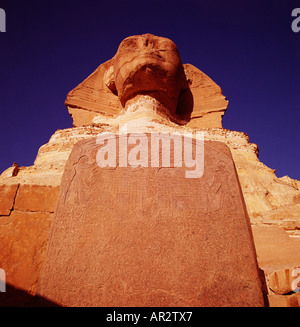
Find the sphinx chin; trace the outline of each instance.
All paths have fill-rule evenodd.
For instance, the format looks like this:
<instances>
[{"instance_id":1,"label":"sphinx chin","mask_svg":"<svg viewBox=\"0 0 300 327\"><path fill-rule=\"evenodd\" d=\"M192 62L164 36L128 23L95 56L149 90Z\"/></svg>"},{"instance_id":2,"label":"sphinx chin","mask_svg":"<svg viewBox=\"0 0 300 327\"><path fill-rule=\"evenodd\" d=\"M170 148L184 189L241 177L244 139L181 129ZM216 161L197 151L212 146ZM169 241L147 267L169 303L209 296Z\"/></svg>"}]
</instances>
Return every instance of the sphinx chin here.
<instances>
[{"instance_id":1,"label":"sphinx chin","mask_svg":"<svg viewBox=\"0 0 300 327\"><path fill-rule=\"evenodd\" d=\"M121 104L124 109L127 101L139 94L155 95L155 98L165 106L168 106L169 110L174 111L176 107L178 98L184 77L182 65L178 50L171 40L154 36L149 34L131 37L124 40L120 45L114 59L114 80L118 96Z\"/></svg>"},{"instance_id":2,"label":"sphinx chin","mask_svg":"<svg viewBox=\"0 0 300 327\"><path fill-rule=\"evenodd\" d=\"M128 74L123 83L117 87L119 98L123 107L125 107L126 102L138 94L161 94L162 98L166 97L173 98L174 100L178 99L180 88L175 78L169 74L159 66L155 66L151 64L142 65L134 71Z\"/></svg>"}]
</instances>

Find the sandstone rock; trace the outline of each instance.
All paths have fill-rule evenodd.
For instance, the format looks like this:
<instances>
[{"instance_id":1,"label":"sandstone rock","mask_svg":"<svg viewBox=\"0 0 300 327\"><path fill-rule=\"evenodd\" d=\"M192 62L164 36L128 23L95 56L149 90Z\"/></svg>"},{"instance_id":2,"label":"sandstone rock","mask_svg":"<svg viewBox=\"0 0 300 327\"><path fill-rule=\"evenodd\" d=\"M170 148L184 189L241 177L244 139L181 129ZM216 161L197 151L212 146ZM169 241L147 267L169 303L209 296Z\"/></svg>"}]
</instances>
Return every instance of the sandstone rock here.
<instances>
[{"instance_id":1,"label":"sandstone rock","mask_svg":"<svg viewBox=\"0 0 300 327\"><path fill-rule=\"evenodd\" d=\"M48 142L40 148L33 167L19 167L16 163L0 175L0 233L2 257L0 263L8 272L8 276L15 276L17 270L19 277L8 277L14 287L20 287L30 292L35 289L42 258L37 250L40 244L44 247L48 240L48 229L65 166L73 147L78 141L96 137L98 133L106 132L119 133L119 125L126 125L129 132L177 132L182 133L205 132L205 140L219 141L227 145L231 151L239 178L248 213L251 221L258 258L259 267L264 271L267 282L269 302L271 306L283 305L294 306L298 303L299 294L286 294L291 279L285 273L299 266L300 214L300 182L287 177L277 178L275 171L259 161L257 145L250 143L246 133L222 129L221 121L228 104L219 86L197 68L189 64L182 64L185 82L181 84L181 67L178 71L180 89L175 116L172 107L172 101L163 106L162 99L153 93L139 88L134 98L129 97L122 107L115 81L115 57L101 65L85 80L67 95L66 104L76 127L55 132ZM129 42L148 42L147 48L152 47L153 57L147 59L148 64L158 56L160 50L165 46L173 48L167 53L175 56L173 43L167 40L148 35L130 37ZM29 225L36 219L37 224L33 231L41 230L38 241L33 235L28 236L25 225L28 217ZM155 72L150 65L143 70L152 76L151 85L156 85L155 78L161 65L157 63ZM158 40L168 42L159 47L153 44ZM144 72L133 67L139 77ZM135 44L134 49L141 51L146 51ZM171 98L177 96L175 86ZM33 243L27 249L28 240ZM26 260L33 263L29 265L25 264ZM120 83L116 82L120 92ZM34 267L36 261L38 266ZM23 280L21 275L23 269Z\"/></svg>"},{"instance_id":2,"label":"sandstone rock","mask_svg":"<svg viewBox=\"0 0 300 327\"><path fill-rule=\"evenodd\" d=\"M286 219L291 219L298 222L299 216L299 205L295 202L300 193L297 187L297 181L291 180L284 183L276 177L274 171L260 162L257 156L257 146L250 143L248 136L244 133L231 131L223 129L200 129L177 126L173 124L169 129L167 126L152 122L146 121L146 125L140 120L138 120L134 128L138 131L167 131L192 132L201 130L205 132L205 139L220 141L224 143L230 147L237 169L249 215L253 224L259 223L268 220L272 220L276 221ZM119 126L112 123L96 127L88 126L62 130L57 131L51 138L48 143L41 147L35 161L34 166L28 167L21 167L17 176L12 177L8 177L3 174L0 177L0 185L23 184L48 185L59 186L64 169L65 164L73 147L79 140L94 137L99 133L105 131L118 132Z\"/></svg>"},{"instance_id":3,"label":"sandstone rock","mask_svg":"<svg viewBox=\"0 0 300 327\"><path fill-rule=\"evenodd\" d=\"M58 186L60 185L61 179L64 169L65 164L74 145L80 140L96 136L96 135L104 130L100 127L89 127L87 126L56 131L51 137L48 143L40 147L33 166L25 167L20 167L17 176L8 176L5 172L0 175L0 185L22 184L31 185Z\"/></svg>"},{"instance_id":4,"label":"sandstone rock","mask_svg":"<svg viewBox=\"0 0 300 327\"><path fill-rule=\"evenodd\" d=\"M17 176L18 173L20 169L19 165L16 163L14 163L11 167L5 170L1 175L6 178L8 178L12 177Z\"/></svg>"},{"instance_id":5,"label":"sandstone rock","mask_svg":"<svg viewBox=\"0 0 300 327\"><path fill-rule=\"evenodd\" d=\"M9 216L12 210L13 210L17 189L18 191L19 185L20 184L14 184L10 185L0 185L0 216Z\"/></svg>"},{"instance_id":6,"label":"sandstone rock","mask_svg":"<svg viewBox=\"0 0 300 327\"><path fill-rule=\"evenodd\" d=\"M14 209L20 211L42 212L46 212L53 213L55 209L57 199L59 191L59 186L54 187L50 186L30 185L20 185L18 190L15 202Z\"/></svg>"},{"instance_id":7,"label":"sandstone rock","mask_svg":"<svg viewBox=\"0 0 300 327\"><path fill-rule=\"evenodd\" d=\"M300 307L300 295L299 293L295 293L295 294L287 296L273 295L268 296L270 307Z\"/></svg>"},{"instance_id":8,"label":"sandstone rock","mask_svg":"<svg viewBox=\"0 0 300 327\"><path fill-rule=\"evenodd\" d=\"M89 76L80 84L68 94L65 103L73 120L73 124L75 127L80 126L91 125L93 121L92 119L100 114L110 117L114 117L118 115L122 108L117 96L106 86L103 79L104 75L111 65L112 59L100 65L90 76Z\"/></svg>"},{"instance_id":9,"label":"sandstone rock","mask_svg":"<svg viewBox=\"0 0 300 327\"><path fill-rule=\"evenodd\" d=\"M270 306L299 306L299 297L300 293L293 293L299 285L292 284L297 282L297 277L296 270L300 265L300 241L290 238L284 230L278 227L270 226L258 226L252 226L252 228L259 266L264 272L267 284L269 301Z\"/></svg>"},{"instance_id":10,"label":"sandstone rock","mask_svg":"<svg viewBox=\"0 0 300 327\"><path fill-rule=\"evenodd\" d=\"M215 82L199 69L190 64L185 64L183 65L186 77L189 83L189 90L182 93L179 104L178 113L183 115L184 119L188 115L190 119L186 126L196 128L222 128L222 118L227 110L228 102L222 94L222 90ZM185 113L186 107L189 107L189 101L193 101L193 104L191 112Z\"/></svg>"},{"instance_id":11,"label":"sandstone rock","mask_svg":"<svg viewBox=\"0 0 300 327\"><path fill-rule=\"evenodd\" d=\"M100 111L113 114L112 118L101 116L93 117L93 122L110 130L117 127L121 124L133 124L135 128L141 131L153 128L163 129L162 124L170 126L169 120L162 121L156 113L164 111L167 117L166 111L171 109L159 103L157 94L149 93L149 87L159 89L156 78L162 70L173 71L174 80L178 79L178 85L183 85L180 63L176 48L172 41L146 34L147 35L129 37L122 42L115 57L98 68L96 73L87 79L70 93L67 98L66 105L82 109L80 111L86 110L98 111L96 103L102 99L97 92L101 90L112 91L110 95L117 97L118 89L124 106L128 103L125 112L121 112L122 106L113 113L107 108ZM266 212L282 206L290 206L291 197L295 197L295 189L286 190L283 186L273 187L277 179L273 171L260 163L257 157L257 147L252 151L250 144L236 144L240 137L236 137L237 133L231 138L230 132L224 132L220 129L213 133L208 132L208 138L215 136L230 146L237 166L250 216L252 218L260 217ZM221 118L225 111L227 103L221 93L221 89L207 76L192 65L183 65L185 78L188 88L185 85L179 95L177 113L183 119L190 120L186 126L194 130L198 127L221 127ZM136 78L138 82L134 87L129 83L130 91L124 94L123 89L129 90L122 84L126 78L118 78L115 84L115 75L118 76L122 61L126 62L124 75L141 76ZM171 62L166 69L159 60L160 52L167 52ZM151 66L152 72L148 74L153 77L149 83L147 78L143 78L145 73L143 67ZM88 105L84 107L81 99L87 99L93 103L93 108ZM177 98L178 89L170 87L172 97ZM135 53L146 54L136 59ZM136 94L148 92L148 95ZM163 51L165 46L169 51ZM175 130L180 126L174 125ZM134 95L134 99L127 100ZM105 105L105 101L98 104ZM131 61L126 57L131 56ZM95 86L97 90L91 90ZM115 110L117 105L113 103ZM160 119L160 125L156 124ZM172 107L172 103L167 105ZM119 114L118 118L114 117Z\"/></svg>"},{"instance_id":12,"label":"sandstone rock","mask_svg":"<svg viewBox=\"0 0 300 327\"><path fill-rule=\"evenodd\" d=\"M49 230L52 218L52 214L45 212L33 212L13 211L9 217L0 217L0 242L1 246L0 257L0 267L6 271L6 283L24 290L33 295L36 293L37 282L40 274L40 270L44 260L48 239ZM16 303L18 299L11 299L12 303ZM5 297L6 301L9 296L8 292ZM3 304L0 300L0 306Z\"/></svg>"},{"instance_id":13,"label":"sandstone rock","mask_svg":"<svg viewBox=\"0 0 300 327\"><path fill-rule=\"evenodd\" d=\"M2 207L5 207L7 211L0 211L0 242L1 246L0 257L0 267L5 270L7 284L22 290L26 290L30 295L35 295L37 283L44 258L52 215L54 211L59 190L59 186L54 187L41 185L11 184L13 185L0 185L0 195L4 200L0 202ZM10 296L23 296L22 293L14 292L7 292L4 296L0 297L0 306L2 305L1 298L4 298L2 303L18 303L22 299L16 298L10 298Z\"/></svg>"},{"instance_id":14,"label":"sandstone rock","mask_svg":"<svg viewBox=\"0 0 300 327\"><path fill-rule=\"evenodd\" d=\"M217 142L205 142L205 164L203 178L185 178L186 167L148 167L135 166L121 167L120 161L123 156L117 158L118 167L100 168L95 161L99 147L96 143L96 138L76 144L68 160L62 182L58 205L52 225L50 240L39 288L39 294L59 304L66 306L260 306L264 304L260 280L249 222L230 151L224 144ZM127 135L121 135L116 144L127 140ZM128 153L134 148L128 144ZM169 155L173 159L173 147ZM150 137L143 134L144 139Z\"/></svg>"},{"instance_id":15,"label":"sandstone rock","mask_svg":"<svg viewBox=\"0 0 300 327\"><path fill-rule=\"evenodd\" d=\"M286 294L293 292L294 288L293 282L296 280L296 276L293 275L293 271L298 268L299 268L300 271L300 265L299 263L299 267L287 268L283 270L280 270L272 272L269 276L269 286L270 288L274 293L279 295Z\"/></svg>"},{"instance_id":16,"label":"sandstone rock","mask_svg":"<svg viewBox=\"0 0 300 327\"><path fill-rule=\"evenodd\" d=\"M288 183L277 177L274 170L269 168L259 161L255 148L248 147L247 151L245 151L246 147L243 144L242 148L239 144L232 144L231 149L237 169L246 203L249 214L253 223L269 219L295 219L300 218L300 206L295 204L295 200L300 194L300 190L297 185L297 181L289 179Z\"/></svg>"},{"instance_id":17,"label":"sandstone rock","mask_svg":"<svg viewBox=\"0 0 300 327\"><path fill-rule=\"evenodd\" d=\"M41 147L33 166L29 167L20 167L17 175L5 172L0 176L0 241L1 245L0 262L0 267L5 270L8 291L0 295L0 305L24 305L28 298L25 294L35 296L37 284L48 241L50 225L55 208L61 180L65 164L75 143L79 140L95 136L103 129L100 128L85 128L58 130L51 138L47 144ZM37 298L30 298L30 303Z\"/></svg>"},{"instance_id":18,"label":"sandstone rock","mask_svg":"<svg viewBox=\"0 0 300 327\"><path fill-rule=\"evenodd\" d=\"M266 273L266 278L272 271L295 267L299 262L296 255L300 250L294 251L295 245L290 246L290 250L285 251L280 260L292 260L293 264L289 265L282 264L276 265L276 256L281 250L285 243L289 244L289 239L286 229L291 236L297 230L298 222L297 218L289 219L285 213L293 210L298 211L289 204L299 195L299 190L295 187L296 181L285 178L284 183L278 182L274 171L260 162L257 156L257 146L250 143L248 136L244 133L231 131L223 129L201 129L205 134L205 140L211 140L220 141L229 146L236 165L247 207L254 228L261 226L279 226L286 237L282 242L272 243L276 236L270 238L269 246L274 248L273 257L274 268ZM73 147L79 140L92 138L102 131L118 132L118 126L109 125L100 127L89 126L56 131L47 144L42 146L38 153L34 166L30 167L21 167L17 176L11 177L0 175L0 184L3 188L24 183L30 185L46 185L59 186L66 162ZM261 253L260 248L263 243L256 236L255 245L259 254L258 259L260 268L265 270L262 259L269 260L270 256L268 251ZM270 192L275 196L277 209L271 209L270 205L265 205L265 195L266 189L265 184ZM174 131L174 129L169 130L167 126L155 123L139 131ZM196 131L200 129L192 129L176 126L177 130L184 132ZM20 284L20 280L14 279L14 286L18 287L26 284ZM4 250L13 254L17 249ZM273 214L272 219L268 218L268 213ZM44 243L48 237L45 232ZM17 259L17 253L12 256ZM260 178L255 177L258 173ZM6 244L2 243L4 248Z\"/></svg>"},{"instance_id":19,"label":"sandstone rock","mask_svg":"<svg viewBox=\"0 0 300 327\"><path fill-rule=\"evenodd\" d=\"M95 72L68 94L65 103L73 119L74 126L83 126L93 124L95 118L100 115L114 118L120 114L128 101L138 94L149 95L161 103L164 111L169 111L177 120L181 118L185 123L193 127L222 127L221 120L228 106L228 102L222 94L221 88L197 68L189 64L182 65L176 45L169 39L148 34L127 37L120 45L116 54L112 59L99 66Z\"/></svg>"},{"instance_id":20,"label":"sandstone rock","mask_svg":"<svg viewBox=\"0 0 300 327\"><path fill-rule=\"evenodd\" d=\"M175 115L179 94L182 89L187 89L187 84L178 50L175 44L169 39L148 34L128 37L122 41L114 58L113 66L114 68L114 80L119 100L125 109L126 102L139 94L147 94L156 99L173 115Z\"/></svg>"},{"instance_id":21,"label":"sandstone rock","mask_svg":"<svg viewBox=\"0 0 300 327\"><path fill-rule=\"evenodd\" d=\"M278 227L271 226L253 225L252 228L254 239L256 245L256 249L259 266L268 274L270 274L275 271L281 270L285 270L287 268L293 268L298 266L300 262L300 241L290 238L285 231Z\"/></svg>"}]
</instances>

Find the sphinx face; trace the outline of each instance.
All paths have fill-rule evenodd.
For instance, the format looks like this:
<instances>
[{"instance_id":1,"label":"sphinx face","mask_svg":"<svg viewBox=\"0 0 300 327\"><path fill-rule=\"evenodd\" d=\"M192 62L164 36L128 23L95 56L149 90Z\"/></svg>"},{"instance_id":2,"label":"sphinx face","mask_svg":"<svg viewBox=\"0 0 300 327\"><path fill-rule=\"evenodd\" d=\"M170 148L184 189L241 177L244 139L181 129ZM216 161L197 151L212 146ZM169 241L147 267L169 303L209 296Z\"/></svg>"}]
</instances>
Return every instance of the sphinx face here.
<instances>
[{"instance_id":1,"label":"sphinx face","mask_svg":"<svg viewBox=\"0 0 300 327\"><path fill-rule=\"evenodd\" d=\"M129 37L122 41L114 58L114 80L117 92L122 105L125 106L126 102L138 94L148 94L153 96L160 100L163 104L170 107L171 112L175 110L180 90L183 83L184 75L179 52L175 44L169 39L148 34Z\"/></svg>"}]
</instances>

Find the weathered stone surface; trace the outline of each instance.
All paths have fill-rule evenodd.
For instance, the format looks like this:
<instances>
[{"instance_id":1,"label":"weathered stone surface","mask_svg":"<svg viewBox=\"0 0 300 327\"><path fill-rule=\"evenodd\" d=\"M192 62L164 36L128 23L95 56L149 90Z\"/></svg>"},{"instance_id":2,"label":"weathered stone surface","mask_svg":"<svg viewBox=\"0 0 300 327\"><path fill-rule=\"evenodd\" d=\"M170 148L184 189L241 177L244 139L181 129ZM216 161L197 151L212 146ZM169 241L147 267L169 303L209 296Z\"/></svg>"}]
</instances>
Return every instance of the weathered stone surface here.
<instances>
[{"instance_id":1,"label":"weathered stone surface","mask_svg":"<svg viewBox=\"0 0 300 327\"><path fill-rule=\"evenodd\" d=\"M53 213L55 209L57 199L59 191L59 186L54 187L50 186L32 185L26 185L20 185L18 190L15 202L14 209L20 211L27 211L38 212L36 211L44 212L48 212Z\"/></svg>"},{"instance_id":2,"label":"weathered stone surface","mask_svg":"<svg viewBox=\"0 0 300 327\"><path fill-rule=\"evenodd\" d=\"M92 125L99 115L106 117L116 117L126 108L127 101L138 95L149 95L157 100L163 107L159 111L167 112L177 119L182 119L187 126L217 128L222 127L221 120L228 106L228 102L223 95L220 87L205 74L191 64L182 65L178 50L173 42L169 39L148 34L130 36L122 41L115 56L110 60L100 65L95 72L68 94L65 103L73 119L74 126Z\"/></svg>"},{"instance_id":3,"label":"weathered stone surface","mask_svg":"<svg viewBox=\"0 0 300 327\"><path fill-rule=\"evenodd\" d=\"M254 225L252 228L254 239L256 246L257 257L259 265L267 274L271 274L273 271L282 270L289 268L293 268L298 266L300 262L300 241L296 239L290 238L286 232L279 227L269 226L265 226Z\"/></svg>"},{"instance_id":4,"label":"weathered stone surface","mask_svg":"<svg viewBox=\"0 0 300 327\"><path fill-rule=\"evenodd\" d=\"M139 94L146 94L155 98L173 115L175 115L179 94L182 89L187 89L188 87L178 50L174 42L169 39L148 34L128 37L121 42L114 58L113 66L115 87L120 101L124 108L127 101Z\"/></svg>"},{"instance_id":5,"label":"weathered stone surface","mask_svg":"<svg viewBox=\"0 0 300 327\"><path fill-rule=\"evenodd\" d=\"M176 115L178 119L173 120L183 127L194 129L203 128L213 129L222 127L221 121L227 107L227 102L219 86L206 75L194 66L189 64L182 65L184 74L180 68L180 60L176 46L171 40L154 36L150 34L128 37L121 44L115 56L109 61L100 66L95 72L68 95L66 104L73 112L78 112L78 126L93 122L99 126L107 124L111 127L121 124L135 124L138 128L151 127L156 127L158 119L156 112L169 111L174 114L174 103L170 101L162 101L162 96L170 91L169 98L177 101ZM299 182L291 180L287 177L279 178L275 175L275 170L268 168L259 161L257 155L258 151L257 146L251 145L247 139L245 144L243 138L235 132L225 131L220 129L209 133L208 138L214 137L230 146L238 172L250 218L257 223L267 219L278 220L292 220L296 223L300 221L299 208L300 189ZM101 91L106 98L114 97L120 100L121 105L109 100L114 109L110 109L102 99ZM164 80L160 75L166 75L169 71L173 81L160 86ZM300 233L295 229L289 231L290 235L300 238ZM85 112L94 113L90 116L83 118ZM168 120L160 121L162 125L169 125ZM157 99L157 103L153 103L149 97ZM162 59L162 53L166 53L167 57ZM100 115L93 115L98 111ZM88 99L89 103L83 102Z\"/></svg>"},{"instance_id":6,"label":"weathered stone surface","mask_svg":"<svg viewBox=\"0 0 300 327\"><path fill-rule=\"evenodd\" d=\"M0 306L5 305L21 305L26 298L22 289L32 296L36 293L37 283L44 258L52 216L55 208L59 190L59 186L55 186L16 184L10 185L0 185L0 189L10 191L3 192L4 201L1 201L2 205L9 200L9 211L5 216L1 211L0 222L0 242L1 246L0 257L0 267L6 271L6 281L8 286L8 291L0 296Z\"/></svg>"},{"instance_id":7,"label":"weathered stone surface","mask_svg":"<svg viewBox=\"0 0 300 327\"><path fill-rule=\"evenodd\" d=\"M280 295L287 294L293 292L294 288L293 286L293 282L296 281L296 276L293 276L293 271L298 267L294 267L292 268L287 268L285 269L272 272L269 276L269 286L272 291L276 294ZM299 265L299 269L300 271L300 263Z\"/></svg>"},{"instance_id":8,"label":"weathered stone surface","mask_svg":"<svg viewBox=\"0 0 300 327\"><path fill-rule=\"evenodd\" d=\"M222 118L227 110L228 102L222 93L221 87L217 85L214 81L203 72L201 70L190 64L185 64L183 65L186 77L189 83L189 90L181 94L181 96L178 111L183 114L183 118L186 115L190 115L190 119L186 126L196 128L222 128ZM193 100L193 104L191 113L186 113L184 108L189 107L188 102Z\"/></svg>"},{"instance_id":9,"label":"weathered stone surface","mask_svg":"<svg viewBox=\"0 0 300 327\"><path fill-rule=\"evenodd\" d=\"M39 294L53 301L66 306L260 306L264 305L254 246L247 214L231 155L229 149L220 142L205 142L205 161L204 176L200 178L185 178L186 167L156 168L129 167L101 168L96 164L96 155L99 148L94 138L76 144L69 158L62 181L57 210L52 224L50 240L44 267L39 284Z\"/></svg>"},{"instance_id":10,"label":"weathered stone surface","mask_svg":"<svg viewBox=\"0 0 300 327\"><path fill-rule=\"evenodd\" d=\"M13 176L4 172L0 176L0 185L22 184L31 185L54 186L59 186L66 162L73 147L79 140L95 137L98 133L103 132L103 128L99 127L93 127L84 127L72 128L61 130L57 130L51 137L48 143L41 146L39 150L33 166L25 167L19 167L17 175Z\"/></svg>"},{"instance_id":11,"label":"weathered stone surface","mask_svg":"<svg viewBox=\"0 0 300 327\"><path fill-rule=\"evenodd\" d=\"M0 242L1 246L0 257L0 267L6 271L6 282L10 285L24 290L33 295L36 293L37 282L39 277L45 254L48 240L48 235L52 217L52 213L42 212L33 212L13 211L9 217L0 217ZM9 301L10 293L5 293L2 297L5 301ZM10 303L17 303L19 299L10 299ZM3 304L0 300L0 306Z\"/></svg>"},{"instance_id":12,"label":"weathered stone surface","mask_svg":"<svg viewBox=\"0 0 300 327\"><path fill-rule=\"evenodd\" d=\"M224 129L201 129L184 127L173 124L169 129L164 125L147 121L146 126L142 120L137 120L136 127L136 131L145 132L154 130L158 131L187 132L201 131L205 132L205 139L219 141L225 143L231 150L238 174L249 215L252 223L259 224L267 223L276 226L280 226L285 229L288 224L295 227L294 229L287 228L290 235L299 235L300 211L300 204L297 202L300 195L300 182L287 177L281 178L277 178L274 170L269 168L259 161L258 156L258 149L256 145L249 143L249 138L245 133L226 130ZM48 143L44 145L39 149L37 157L33 166L27 167L20 167L17 175L8 177L4 172L0 177L0 185L23 184L46 185L59 186L66 162L73 147L80 140L94 137L99 133L106 131L111 132L118 132L119 126L112 123L97 127L93 126L81 127L59 130L52 136Z\"/></svg>"},{"instance_id":13,"label":"weathered stone surface","mask_svg":"<svg viewBox=\"0 0 300 327\"><path fill-rule=\"evenodd\" d=\"M257 225L252 227L259 267L264 271L270 306L299 306L299 292L295 293L300 285L300 240L291 238L283 229L278 227Z\"/></svg>"},{"instance_id":14,"label":"weathered stone surface","mask_svg":"<svg viewBox=\"0 0 300 327\"><path fill-rule=\"evenodd\" d=\"M7 227L2 231L8 235L16 235L14 230L16 221L35 213L34 217L45 217L54 210L55 200L67 160L75 144L80 140L92 138L103 131L119 133L119 125L126 124L130 131L149 132L158 131L188 133L200 131L205 132L205 139L224 143L230 148L239 178L246 205L254 233L259 265L265 274L269 293L270 305L284 304L292 306L296 305L298 297L287 293L290 288L290 271L299 266L300 214L300 182L287 177L277 178L275 170L269 168L259 161L257 145L249 143L249 137L244 133L222 129L221 121L228 104L219 86L197 68L189 64L180 65L173 41L147 34L128 38L129 46L121 47L115 57L99 66L88 78L67 95L66 104L76 127L55 132L47 144L40 148L34 165L30 167L20 167L15 163L0 175L0 220ZM26 233L12 236L13 243L1 242L2 252L14 259L6 269L19 270L19 258L20 250L18 246L9 246L25 242L27 236ZM30 292L31 282L25 283L20 279L13 279L15 287L23 287ZM168 86L160 84L167 80L158 78L162 72L173 72L172 79L168 80ZM131 76L132 86L124 77L115 79L115 73L122 71ZM32 272L32 266L22 265L26 282ZM40 235L46 243L49 237L45 233ZM137 51L144 56L132 58ZM174 119L174 104L177 100L177 105ZM26 255L31 256L35 252L28 251ZM162 54L167 55L161 63ZM125 59L125 67L121 64ZM280 227L274 229L268 227Z\"/></svg>"},{"instance_id":15,"label":"weathered stone surface","mask_svg":"<svg viewBox=\"0 0 300 327\"><path fill-rule=\"evenodd\" d=\"M18 175L19 170L20 168L18 164L16 163L15 163L11 166L13 167L10 167L4 171L1 175L2 178L10 178Z\"/></svg>"},{"instance_id":16,"label":"weathered stone surface","mask_svg":"<svg viewBox=\"0 0 300 327\"><path fill-rule=\"evenodd\" d=\"M117 116L120 112L122 108L117 96L105 85L103 78L105 73L111 65L112 59L102 64L89 76L80 84L68 94L65 103L73 120L73 125L77 127L87 125L91 125L93 121L92 118L100 114L108 116Z\"/></svg>"},{"instance_id":17,"label":"weathered stone surface","mask_svg":"<svg viewBox=\"0 0 300 327\"><path fill-rule=\"evenodd\" d=\"M269 303L270 307L300 307L300 293L295 293L295 294L287 296L273 295L268 296Z\"/></svg>"},{"instance_id":18,"label":"weathered stone surface","mask_svg":"<svg viewBox=\"0 0 300 327\"><path fill-rule=\"evenodd\" d=\"M16 195L19 185L20 184L14 184L10 185L0 185L0 216L9 216L14 205Z\"/></svg>"},{"instance_id":19,"label":"weathered stone surface","mask_svg":"<svg viewBox=\"0 0 300 327\"><path fill-rule=\"evenodd\" d=\"M266 277L273 271L296 267L299 262L297 255L300 251L295 243L280 257L280 253L286 241L287 247L290 240L289 235L295 237L299 234L299 221L296 217L299 212L297 200L299 192L297 181L286 178L278 179L273 170L267 167L257 159L257 146L250 143L246 134L222 129L202 129L205 133L205 139L223 142L230 148L234 159L246 204L253 227L266 227L275 226L280 227L285 238L280 242L273 243L277 236L272 236L268 243L262 238L255 238L255 245L259 255L258 260L260 268L265 270L267 265L263 265L263 260L271 260L269 251L260 252L260 247L267 244L274 249L272 259L276 266L276 256L279 256L278 262L284 259L289 261L293 261L293 265L284 265L280 264L271 271L265 271ZM74 146L79 140L93 138L99 133L105 131L118 132L118 128L112 125L100 127L80 127L57 131L51 138L49 142L40 148L34 166L28 167L20 167L18 174L14 176L3 173L0 177L0 184L5 188L10 185L24 184L35 185L48 185L59 186L67 159ZM141 127L138 131L169 131L166 126L152 123L148 128ZM266 202L266 188L271 196L277 201L270 205L270 201ZM191 132L192 130L185 127L176 127L179 132ZM49 236L45 234L45 243ZM286 297L291 295L277 295ZM5 203L0 200L0 205ZM3 249L6 245L2 243Z\"/></svg>"}]
</instances>

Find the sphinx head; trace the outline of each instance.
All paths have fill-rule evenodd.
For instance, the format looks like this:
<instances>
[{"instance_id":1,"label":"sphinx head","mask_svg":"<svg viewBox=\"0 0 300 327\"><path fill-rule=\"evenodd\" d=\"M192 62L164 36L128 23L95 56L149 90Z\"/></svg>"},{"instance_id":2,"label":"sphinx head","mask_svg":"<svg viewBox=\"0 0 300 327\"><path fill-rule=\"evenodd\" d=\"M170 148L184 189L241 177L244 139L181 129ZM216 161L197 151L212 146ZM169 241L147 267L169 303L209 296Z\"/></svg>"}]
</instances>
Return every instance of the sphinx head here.
<instances>
[{"instance_id":1,"label":"sphinx head","mask_svg":"<svg viewBox=\"0 0 300 327\"><path fill-rule=\"evenodd\" d=\"M117 94L123 107L125 107L127 102L138 95L148 95L159 101L171 114L175 114L176 109L180 92L182 88L186 88L186 80L179 52L174 42L167 38L155 36L151 34L144 34L142 35L132 36L125 39L120 44L116 54L113 59L112 64L107 71L104 77L106 85Z\"/></svg>"},{"instance_id":2,"label":"sphinx head","mask_svg":"<svg viewBox=\"0 0 300 327\"><path fill-rule=\"evenodd\" d=\"M220 87L210 78L200 70L191 64L182 64L178 49L170 39L149 34L129 36L121 42L114 57L101 64L98 68L76 87L68 93L65 103L73 120L74 126L84 126L94 124L108 124L107 119L114 119L117 124L116 118L124 119L141 117L153 121L159 120L164 122L168 120L178 124L194 127L221 128L222 118L228 106L228 102L224 96Z\"/></svg>"}]
</instances>

